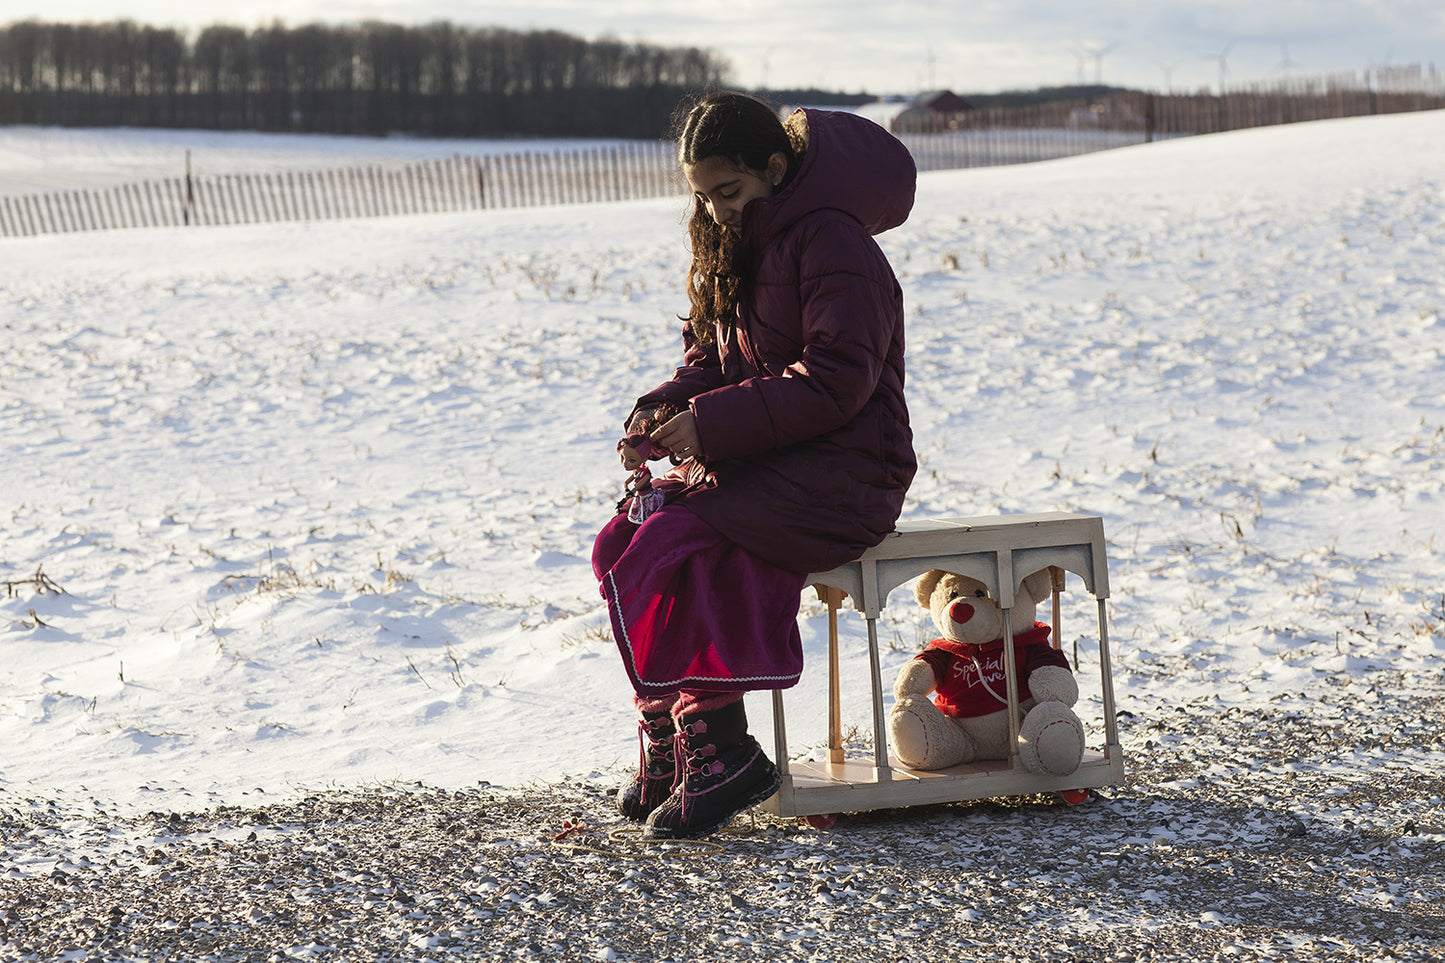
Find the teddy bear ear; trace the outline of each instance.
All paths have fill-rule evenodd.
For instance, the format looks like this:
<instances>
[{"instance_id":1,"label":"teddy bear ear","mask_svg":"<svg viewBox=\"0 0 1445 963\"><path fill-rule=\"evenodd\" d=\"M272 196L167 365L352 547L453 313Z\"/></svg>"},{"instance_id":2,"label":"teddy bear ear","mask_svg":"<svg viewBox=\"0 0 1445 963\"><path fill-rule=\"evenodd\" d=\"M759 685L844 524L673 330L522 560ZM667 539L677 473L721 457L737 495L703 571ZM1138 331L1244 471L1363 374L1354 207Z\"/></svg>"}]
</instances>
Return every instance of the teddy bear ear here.
<instances>
[{"instance_id":1,"label":"teddy bear ear","mask_svg":"<svg viewBox=\"0 0 1445 963\"><path fill-rule=\"evenodd\" d=\"M1037 604L1052 595L1052 577L1049 569L1043 569L1024 578L1020 585L1024 593Z\"/></svg>"},{"instance_id":2,"label":"teddy bear ear","mask_svg":"<svg viewBox=\"0 0 1445 963\"><path fill-rule=\"evenodd\" d=\"M915 585L915 597L919 605L925 608L929 608L933 591L946 574L943 570L933 569L921 575Z\"/></svg>"}]
</instances>

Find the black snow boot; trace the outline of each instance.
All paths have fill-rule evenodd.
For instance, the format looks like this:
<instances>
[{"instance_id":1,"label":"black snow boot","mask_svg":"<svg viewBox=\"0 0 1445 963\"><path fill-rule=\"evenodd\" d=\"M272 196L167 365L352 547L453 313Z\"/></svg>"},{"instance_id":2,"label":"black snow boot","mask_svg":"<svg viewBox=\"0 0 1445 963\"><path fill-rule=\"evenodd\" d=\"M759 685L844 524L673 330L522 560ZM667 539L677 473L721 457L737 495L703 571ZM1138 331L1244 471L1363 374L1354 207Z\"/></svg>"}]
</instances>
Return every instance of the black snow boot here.
<instances>
[{"instance_id":1,"label":"black snow boot","mask_svg":"<svg viewBox=\"0 0 1445 963\"><path fill-rule=\"evenodd\" d=\"M771 797L781 786L781 775L749 732L742 699L719 708L680 716L677 735L678 783L670 796L647 819L646 837L672 839L704 837L724 827L735 815Z\"/></svg>"},{"instance_id":2,"label":"black snow boot","mask_svg":"<svg viewBox=\"0 0 1445 963\"><path fill-rule=\"evenodd\" d=\"M617 791L616 804L621 814L631 821L643 821L668 798L676 782L675 745L675 727L670 706L657 712L640 711L639 726L640 759L638 772Z\"/></svg>"}]
</instances>

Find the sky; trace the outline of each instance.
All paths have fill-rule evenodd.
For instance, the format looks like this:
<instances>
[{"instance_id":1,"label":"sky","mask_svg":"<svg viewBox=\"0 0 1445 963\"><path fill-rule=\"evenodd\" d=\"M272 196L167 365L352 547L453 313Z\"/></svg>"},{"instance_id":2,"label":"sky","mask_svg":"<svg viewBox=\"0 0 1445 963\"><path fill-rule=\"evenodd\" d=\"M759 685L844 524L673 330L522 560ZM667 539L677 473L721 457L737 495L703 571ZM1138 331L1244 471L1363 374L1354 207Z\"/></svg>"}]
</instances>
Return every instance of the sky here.
<instances>
[{"instance_id":1,"label":"sky","mask_svg":"<svg viewBox=\"0 0 1445 963\"><path fill-rule=\"evenodd\" d=\"M0 0L0 23L30 18L57 21L129 19L144 23L191 28L222 21L246 27L280 20L290 24L376 19L407 24L446 20L460 25L562 30L591 40L604 35L668 46L699 46L723 55L733 66L731 82L744 87L807 87L854 92L911 94L932 88L976 93L1090 82L1159 90L1217 88L1222 73L1231 84L1414 64L1445 68L1445 3L1435 0L1099 0L1085 4L1060 0L983 0L949 3L898 0L885 4L855 0L731 0L727 2L548 0L502 4L447 0L243 0L227 4L225 14L188 0Z\"/></svg>"}]
</instances>

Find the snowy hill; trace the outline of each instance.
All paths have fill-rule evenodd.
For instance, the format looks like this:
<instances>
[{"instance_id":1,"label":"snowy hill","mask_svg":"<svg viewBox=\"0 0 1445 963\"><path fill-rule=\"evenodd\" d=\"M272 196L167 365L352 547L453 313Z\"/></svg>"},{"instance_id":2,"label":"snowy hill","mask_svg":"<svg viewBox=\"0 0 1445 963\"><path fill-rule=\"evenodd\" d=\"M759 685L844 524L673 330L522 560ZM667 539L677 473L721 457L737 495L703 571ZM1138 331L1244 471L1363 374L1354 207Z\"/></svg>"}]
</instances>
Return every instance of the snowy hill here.
<instances>
[{"instance_id":1,"label":"snowy hill","mask_svg":"<svg viewBox=\"0 0 1445 963\"><path fill-rule=\"evenodd\" d=\"M150 808L160 794L190 806L397 780L435 785L514 784L624 768L637 758L627 690L588 563L591 536L609 515L624 479L611 446L633 397L666 377L677 360L685 253L679 200L416 218L85 234L0 241L0 489L3 493L0 787L22 796L73 795ZM909 306L909 397L921 466L908 503L910 517L1062 509L1102 514L1109 534L1119 707L1133 712L1208 695L1225 707L1310 699L1326 681L1336 703L1365 697L1383 675L1436 679L1445 641L1441 556L1445 538L1445 220L1445 113L1331 121L1163 143L1038 165L924 175L913 219L881 239L899 274ZM886 678L928 635L924 615L900 592L884 621ZM846 724L867 722L861 620L846 615ZM788 696L794 740L823 739L821 671ZM804 602L804 643L816 669L826 633L819 605Z\"/></svg>"}]
</instances>

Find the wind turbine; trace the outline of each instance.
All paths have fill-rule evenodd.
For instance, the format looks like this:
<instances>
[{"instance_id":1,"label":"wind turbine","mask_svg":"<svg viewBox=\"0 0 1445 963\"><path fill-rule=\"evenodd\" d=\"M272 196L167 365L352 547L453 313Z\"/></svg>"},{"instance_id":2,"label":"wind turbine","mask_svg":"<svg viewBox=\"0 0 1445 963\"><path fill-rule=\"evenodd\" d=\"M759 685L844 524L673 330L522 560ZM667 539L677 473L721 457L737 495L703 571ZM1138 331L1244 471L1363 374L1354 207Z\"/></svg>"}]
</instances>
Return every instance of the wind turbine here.
<instances>
[{"instance_id":1,"label":"wind turbine","mask_svg":"<svg viewBox=\"0 0 1445 963\"><path fill-rule=\"evenodd\" d=\"M1393 45L1388 47L1384 56L1383 60L1373 66L1374 81L1373 86L1378 90L1381 78L1388 78L1391 66L1391 62L1393 55ZM1368 72L1367 73L1366 82L1368 87L1371 84Z\"/></svg>"},{"instance_id":2,"label":"wind turbine","mask_svg":"<svg viewBox=\"0 0 1445 963\"><path fill-rule=\"evenodd\" d=\"M1232 48L1237 44L1237 39L1231 39L1215 56L1218 62L1219 74L1219 93L1222 98L1225 94L1225 90L1227 73L1227 57Z\"/></svg>"},{"instance_id":3,"label":"wind turbine","mask_svg":"<svg viewBox=\"0 0 1445 963\"><path fill-rule=\"evenodd\" d=\"M1179 61L1156 61L1163 71L1165 79L1164 93L1172 93L1172 71L1183 62Z\"/></svg>"},{"instance_id":4,"label":"wind turbine","mask_svg":"<svg viewBox=\"0 0 1445 963\"><path fill-rule=\"evenodd\" d=\"M1095 85L1102 85L1102 62L1104 55L1110 52L1118 46L1117 41L1102 45L1086 45L1082 48L1083 52L1092 57L1095 65L1095 72L1094 81ZM1082 60L1079 68L1082 75Z\"/></svg>"},{"instance_id":5,"label":"wind turbine","mask_svg":"<svg viewBox=\"0 0 1445 963\"><path fill-rule=\"evenodd\" d=\"M1302 66L1299 62L1293 61L1289 53L1287 42L1281 42L1282 59L1278 66L1282 69L1286 85L1290 77L1290 67Z\"/></svg>"}]
</instances>

